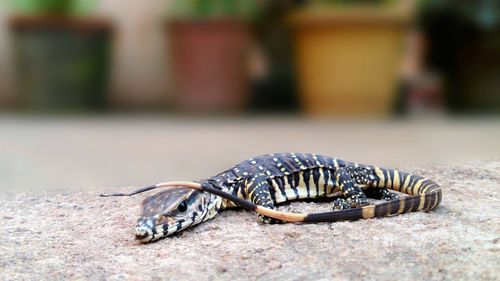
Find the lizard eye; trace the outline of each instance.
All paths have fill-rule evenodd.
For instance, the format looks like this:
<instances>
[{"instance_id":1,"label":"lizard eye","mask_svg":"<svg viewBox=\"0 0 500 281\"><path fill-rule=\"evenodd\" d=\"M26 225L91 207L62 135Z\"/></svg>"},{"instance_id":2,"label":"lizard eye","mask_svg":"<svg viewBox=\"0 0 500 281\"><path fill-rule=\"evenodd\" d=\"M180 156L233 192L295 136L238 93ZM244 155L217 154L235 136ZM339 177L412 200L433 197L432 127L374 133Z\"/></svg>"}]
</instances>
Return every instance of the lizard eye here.
<instances>
[{"instance_id":1,"label":"lizard eye","mask_svg":"<svg viewBox=\"0 0 500 281\"><path fill-rule=\"evenodd\" d=\"M183 201L178 205L177 210L179 213L183 213L187 211L188 205L186 201L185 200Z\"/></svg>"}]
</instances>

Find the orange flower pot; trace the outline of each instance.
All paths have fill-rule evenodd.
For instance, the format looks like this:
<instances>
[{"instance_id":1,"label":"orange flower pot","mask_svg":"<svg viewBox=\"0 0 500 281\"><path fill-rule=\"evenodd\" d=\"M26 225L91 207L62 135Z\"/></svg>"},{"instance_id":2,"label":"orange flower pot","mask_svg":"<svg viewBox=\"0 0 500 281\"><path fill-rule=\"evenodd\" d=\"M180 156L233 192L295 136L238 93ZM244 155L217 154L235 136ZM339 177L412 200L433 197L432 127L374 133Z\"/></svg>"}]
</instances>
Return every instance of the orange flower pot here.
<instances>
[{"instance_id":1,"label":"orange flower pot","mask_svg":"<svg viewBox=\"0 0 500 281\"><path fill-rule=\"evenodd\" d=\"M402 45L408 21L411 17L407 12L382 6L376 7L343 7L335 8L329 7L325 10L318 10L314 9L297 11L291 15L290 22L294 30L294 40L300 89L300 97L306 114L312 115L359 116L384 116L390 114L395 98L395 93L399 78L398 74L402 56Z\"/></svg>"}]
</instances>

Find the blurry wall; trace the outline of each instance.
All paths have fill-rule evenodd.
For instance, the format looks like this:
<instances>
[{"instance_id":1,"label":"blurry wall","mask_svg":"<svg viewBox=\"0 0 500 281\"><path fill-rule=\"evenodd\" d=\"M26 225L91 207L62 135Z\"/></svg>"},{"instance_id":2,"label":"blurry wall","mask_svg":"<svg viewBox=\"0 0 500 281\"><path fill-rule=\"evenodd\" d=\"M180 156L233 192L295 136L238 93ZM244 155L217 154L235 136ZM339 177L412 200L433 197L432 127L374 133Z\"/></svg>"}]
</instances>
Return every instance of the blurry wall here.
<instances>
[{"instance_id":1,"label":"blurry wall","mask_svg":"<svg viewBox=\"0 0 500 281\"><path fill-rule=\"evenodd\" d=\"M165 28L165 13L169 0L145 0L141 1L129 0L102 0L97 12L105 16L109 16L115 24L115 43L111 90L111 103L122 108L129 108L133 107L150 108L163 106L168 103L169 90L168 57L168 46Z\"/></svg>"},{"instance_id":2,"label":"blurry wall","mask_svg":"<svg viewBox=\"0 0 500 281\"><path fill-rule=\"evenodd\" d=\"M113 22L115 35L114 42L112 74L110 88L111 105L123 108L150 108L161 107L168 103L169 90L168 57L168 46L164 23L168 0L145 0L141 1L127 0L100 0L95 14L109 19ZM4 107L15 101L14 76L12 62L12 53L9 47L9 38L7 22L8 16L8 8L4 0L0 0L0 105Z\"/></svg>"},{"instance_id":3,"label":"blurry wall","mask_svg":"<svg viewBox=\"0 0 500 281\"><path fill-rule=\"evenodd\" d=\"M177 1L181 9L186 2L193 4L193 10L188 13L195 18L230 16L257 20L248 27L238 31L240 37L249 37L241 47L230 47L242 53L225 51L232 44L217 40L231 38L228 34L222 36L221 27L214 28L210 34L205 24L199 25L200 21L187 21L193 29L171 28L176 45L171 47L166 29L167 9L173 0L87 0L99 3L93 14L110 20L114 28L111 74L108 96L112 109L140 109L169 108L179 110L180 98L173 102L173 68L177 74L175 93L193 104L202 104L193 111L208 107L208 101L230 100L234 96L245 96L244 101L255 111L283 109L292 112L335 112L360 115L360 105L366 105L367 114L391 114L396 108L399 113L424 114L429 112L444 113L445 109L487 111L500 112L499 84L497 79L500 69L498 62L500 25L500 1L493 0L475 1L430 1L426 0L366 1L386 4L368 9L356 1L316 1L292 0L256 1L255 12L237 13L233 8L223 9L214 3L234 3L238 1ZM16 101L13 60L9 38L7 0L0 0L0 107L7 107ZM35 83L31 88L60 97L69 97ZM243 73L244 79L234 79L215 66L226 66L230 73ZM49 57L48 62L36 63L44 74L45 66L54 62ZM23 87L30 87L29 76L25 76ZM390 43L380 43L382 37L392 38ZM234 84L246 91L235 90L230 87ZM405 36L409 38L406 48L402 43ZM238 108L229 104L221 110ZM390 55L392 59L383 59L382 53ZM379 73L391 79L377 78ZM52 67L66 74L64 68ZM400 64L404 64L403 71L397 69ZM374 28L386 36L374 33ZM58 46L67 46L51 40ZM179 16L185 16L182 8ZM99 91L89 90L100 95Z\"/></svg>"}]
</instances>

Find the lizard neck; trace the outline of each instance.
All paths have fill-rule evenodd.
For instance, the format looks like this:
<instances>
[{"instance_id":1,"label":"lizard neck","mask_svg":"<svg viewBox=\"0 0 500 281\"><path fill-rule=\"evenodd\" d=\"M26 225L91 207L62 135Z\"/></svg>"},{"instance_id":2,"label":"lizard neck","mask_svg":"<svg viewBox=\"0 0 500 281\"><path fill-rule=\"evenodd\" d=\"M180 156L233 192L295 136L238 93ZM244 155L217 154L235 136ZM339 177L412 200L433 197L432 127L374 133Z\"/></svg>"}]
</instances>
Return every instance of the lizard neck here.
<instances>
[{"instance_id":1,"label":"lizard neck","mask_svg":"<svg viewBox=\"0 0 500 281\"><path fill-rule=\"evenodd\" d=\"M206 213L203 220L204 221L208 220L216 216L221 209L223 209L223 202L222 198L216 195L210 193L204 192L204 198L205 204L203 204L204 208L206 208L207 209L203 211L206 212Z\"/></svg>"},{"instance_id":2,"label":"lizard neck","mask_svg":"<svg viewBox=\"0 0 500 281\"><path fill-rule=\"evenodd\" d=\"M244 180L243 178L237 176L233 171L229 170L203 181L204 183L209 185L214 188L218 189L235 196L242 197L240 190L243 184ZM215 195L209 194L212 196L210 200L217 201L217 211L220 209L224 209L233 207L237 207L233 202L224 198Z\"/></svg>"}]
</instances>

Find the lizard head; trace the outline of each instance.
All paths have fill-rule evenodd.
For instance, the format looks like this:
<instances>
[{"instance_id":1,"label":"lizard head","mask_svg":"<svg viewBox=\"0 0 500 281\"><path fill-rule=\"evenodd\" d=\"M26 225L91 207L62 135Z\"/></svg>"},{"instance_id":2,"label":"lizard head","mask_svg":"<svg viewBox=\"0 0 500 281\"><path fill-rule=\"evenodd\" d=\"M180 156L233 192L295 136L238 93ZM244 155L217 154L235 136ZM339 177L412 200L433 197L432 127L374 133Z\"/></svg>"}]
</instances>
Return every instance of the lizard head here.
<instances>
[{"instance_id":1,"label":"lizard head","mask_svg":"<svg viewBox=\"0 0 500 281\"><path fill-rule=\"evenodd\" d=\"M135 235L136 239L143 243L154 241L181 231L190 226L195 225L215 216L216 212L213 212L215 203L212 195L200 190L180 186L176 186L143 199L141 216L135 228Z\"/></svg>"}]
</instances>

